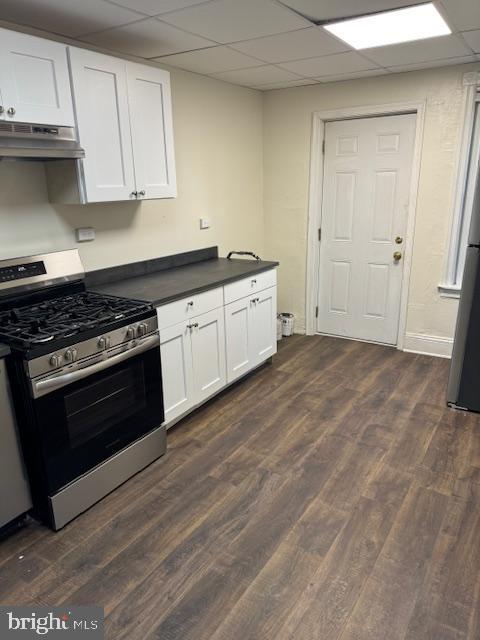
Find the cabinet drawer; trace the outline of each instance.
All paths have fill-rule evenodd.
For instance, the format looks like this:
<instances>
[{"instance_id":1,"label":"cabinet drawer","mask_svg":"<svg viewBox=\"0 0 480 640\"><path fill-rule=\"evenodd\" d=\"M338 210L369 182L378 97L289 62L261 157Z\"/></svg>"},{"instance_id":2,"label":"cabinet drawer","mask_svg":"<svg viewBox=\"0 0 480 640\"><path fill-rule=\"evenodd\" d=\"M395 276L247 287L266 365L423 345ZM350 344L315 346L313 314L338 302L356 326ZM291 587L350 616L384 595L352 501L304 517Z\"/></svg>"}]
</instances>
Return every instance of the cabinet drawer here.
<instances>
[{"instance_id":1,"label":"cabinet drawer","mask_svg":"<svg viewBox=\"0 0 480 640\"><path fill-rule=\"evenodd\" d=\"M276 285L276 269L271 269L271 270L251 276L224 286L225 304L238 300L251 294Z\"/></svg>"},{"instance_id":2,"label":"cabinet drawer","mask_svg":"<svg viewBox=\"0 0 480 640\"><path fill-rule=\"evenodd\" d=\"M214 289L166 304L157 308L159 329L165 328L193 317L223 306L224 302L223 295L223 287Z\"/></svg>"}]
</instances>

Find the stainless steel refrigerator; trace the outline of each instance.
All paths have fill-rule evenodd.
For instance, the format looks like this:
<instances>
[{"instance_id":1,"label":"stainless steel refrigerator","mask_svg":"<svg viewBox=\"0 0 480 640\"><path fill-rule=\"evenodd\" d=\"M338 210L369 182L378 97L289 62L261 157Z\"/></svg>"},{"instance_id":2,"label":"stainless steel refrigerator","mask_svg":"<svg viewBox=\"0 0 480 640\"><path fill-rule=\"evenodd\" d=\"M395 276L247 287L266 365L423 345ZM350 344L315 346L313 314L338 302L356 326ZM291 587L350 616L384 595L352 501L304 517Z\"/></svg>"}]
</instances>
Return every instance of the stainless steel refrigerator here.
<instances>
[{"instance_id":1,"label":"stainless steel refrigerator","mask_svg":"<svg viewBox=\"0 0 480 640\"><path fill-rule=\"evenodd\" d=\"M447 402L450 406L480 412L480 171L477 176L466 257L455 336L447 393Z\"/></svg>"}]
</instances>

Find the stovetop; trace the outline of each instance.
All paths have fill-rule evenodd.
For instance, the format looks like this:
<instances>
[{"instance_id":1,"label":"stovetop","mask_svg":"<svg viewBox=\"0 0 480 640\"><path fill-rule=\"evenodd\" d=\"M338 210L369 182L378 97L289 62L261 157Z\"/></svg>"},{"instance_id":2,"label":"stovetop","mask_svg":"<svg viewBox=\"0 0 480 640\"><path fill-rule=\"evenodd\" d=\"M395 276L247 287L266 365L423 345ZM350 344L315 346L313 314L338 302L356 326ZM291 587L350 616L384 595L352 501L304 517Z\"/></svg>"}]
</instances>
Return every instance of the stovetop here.
<instances>
[{"instance_id":1,"label":"stovetop","mask_svg":"<svg viewBox=\"0 0 480 640\"><path fill-rule=\"evenodd\" d=\"M148 303L86 291L40 301L24 306L13 306L7 310L0 311L0 341L22 350L27 350L48 347L49 350L57 348L61 344L71 343L112 327L138 318L146 312L152 313L152 307Z\"/></svg>"}]
</instances>

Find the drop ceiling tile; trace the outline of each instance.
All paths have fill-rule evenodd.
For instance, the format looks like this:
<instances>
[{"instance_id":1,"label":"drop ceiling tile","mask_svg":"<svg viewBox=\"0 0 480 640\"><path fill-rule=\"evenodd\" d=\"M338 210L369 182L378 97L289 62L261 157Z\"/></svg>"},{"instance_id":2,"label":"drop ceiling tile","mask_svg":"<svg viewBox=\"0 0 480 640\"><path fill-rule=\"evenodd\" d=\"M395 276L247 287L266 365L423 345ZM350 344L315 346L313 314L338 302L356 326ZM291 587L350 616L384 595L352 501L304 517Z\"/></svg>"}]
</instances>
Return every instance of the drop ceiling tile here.
<instances>
[{"instance_id":1,"label":"drop ceiling tile","mask_svg":"<svg viewBox=\"0 0 480 640\"><path fill-rule=\"evenodd\" d=\"M392 73L405 72L431 68L448 66L471 63L476 61L475 55L471 55L469 56L463 56L445 59L439 59L432 61L427 61L418 63L387 67Z\"/></svg>"},{"instance_id":2,"label":"drop ceiling tile","mask_svg":"<svg viewBox=\"0 0 480 640\"><path fill-rule=\"evenodd\" d=\"M420 4L426 1L424 0L321 0L282 0L283 4L295 10L310 19L318 21L329 20L354 16L397 8L404 7L408 5Z\"/></svg>"},{"instance_id":3,"label":"drop ceiling tile","mask_svg":"<svg viewBox=\"0 0 480 640\"><path fill-rule=\"evenodd\" d=\"M386 69L378 68L376 69L372 69L343 74L329 75L325 75L317 78L318 81L324 83L342 81L376 76L385 75L389 73Z\"/></svg>"},{"instance_id":4,"label":"drop ceiling tile","mask_svg":"<svg viewBox=\"0 0 480 640\"><path fill-rule=\"evenodd\" d=\"M460 31L476 29L480 29L480 4L479 0L442 0L442 4L446 10L446 18L450 25L453 26Z\"/></svg>"},{"instance_id":5,"label":"drop ceiling tile","mask_svg":"<svg viewBox=\"0 0 480 640\"><path fill-rule=\"evenodd\" d=\"M163 13L188 7L203 3L209 0L108 0L117 5L136 10L150 16L158 15Z\"/></svg>"},{"instance_id":6,"label":"drop ceiling tile","mask_svg":"<svg viewBox=\"0 0 480 640\"><path fill-rule=\"evenodd\" d=\"M191 71L204 74L209 74L263 65L264 63L260 61L224 46L218 46L199 50L187 52L154 59L160 62Z\"/></svg>"},{"instance_id":7,"label":"drop ceiling tile","mask_svg":"<svg viewBox=\"0 0 480 640\"><path fill-rule=\"evenodd\" d=\"M212 77L232 83L256 88L262 85L270 84L292 80L299 80L298 76L284 69L271 65L264 65L262 66L225 72L216 74L212 74Z\"/></svg>"},{"instance_id":8,"label":"drop ceiling tile","mask_svg":"<svg viewBox=\"0 0 480 640\"><path fill-rule=\"evenodd\" d=\"M72 37L76 37L86 33L126 24L142 18L142 14L100 0L3 0L0 3L0 19L45 30L50 32Z\"/></svg>"},{"instance_id":9,"label":"drop ceiling tile","mask_svg":"<svg viewBox=\"0 0 480 640\"><path fill-rule=\"evenodd\" d=\"M409 64L414 64L420 62L470 55L471 51L453 34L444 36L417 41L388 46L365 49L362 52L365 56L382 66L387 67Z\"/></svg>"},{"instance_id":10,"label":"drop ceiling tile","mask_svg":"<svg viewBox=\"0 0 480 640\"><path fill-rule=\"evenodd\" d=\"M265 85L261 85L257 87L260 90L265 91L278 89L291 88L302 86L308 86L316 84L320 84L318 80L312 79L303 78L298 80L292 81L286 81L282 82L270 83Z\"/></svg>"},{"instance_id":11,"label":"drop ceiling tile","mask_svg":"<svg viewBox=\"0 0 480 640\"><path fill-rule=\"evenodd\" d=\"M163 15L162 19L170 24L221 43L230 43L284 32L310 26L310 23L286 8L269 0L212 0L211 2Z\"/></svg>"},{"instance_id":12,"label":"drop ceiling tile","mask_svg":"<svg viewBox=\"0 0 480 640\"><path fill-rule=\"evenodd\" d=\"M208 47L217 44L209 40L190 34L159 21L155 18L150 18L126 26L97 33L82 37L82 40L117 52L149 58L155 57Z\"/></svg>"},{"instance_id":13,"label":"drop ceiling tile","mask_svg":"<svg viewBox=\"0 0 480 640\"><path fill-rule=\"evenodd\" d=\"M348 45L329 35L322 27L310 27L299 30L233 44L232 48L268 62L274 63L327 55L348 50Z\"/></svg>"},{"instance_id":14,"label":"drop ceiling tile","mask_svg":"<svg viewBox=\"0 0 480 640\"><path fill-rule=\"evenodd\" d=\"M480 53L480 29L478 30L462 32L461 34L467 43L472 49L475 53Z\"/></svg>"},{"instance_id":15,"label":"drop ceiling tile","mask_svg":"<svg viewBox=\"0 0 480 640\"><path fill-rule=\"evenodd\" d=\"M297 74L308 77L318 77L328 75L336 75L376 68L375 64L366 60L354 52L342 53L290 62L281 64L281 67Z\"/></svg>"}]
</instances>

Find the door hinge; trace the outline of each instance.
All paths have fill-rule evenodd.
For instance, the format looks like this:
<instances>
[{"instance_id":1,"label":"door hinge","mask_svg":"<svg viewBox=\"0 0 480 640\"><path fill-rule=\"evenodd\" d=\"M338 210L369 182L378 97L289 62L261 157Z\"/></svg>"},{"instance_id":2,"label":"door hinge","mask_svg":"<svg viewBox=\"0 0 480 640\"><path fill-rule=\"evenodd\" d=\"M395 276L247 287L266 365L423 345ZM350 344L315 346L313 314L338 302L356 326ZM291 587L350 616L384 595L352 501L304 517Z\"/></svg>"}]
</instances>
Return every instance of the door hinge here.
<instances>
[{"instance_id":1,"label":"door hinge","mask_svg":"<svg viewBox=\"0 0 480 640\"><path fill-rule=\"evenodd\" d=\"M325 155L325 139L323 139L322 144L322 154Z\"/></svg>"},{"instance_id":2,"label":"door hinge","mask_svg":"<svg viewBox=\"0 0 480 640\"><path fill-rule=\"evenodd\" d=\"M315 317L318 318L318 313L319 309L318 306L316 306L315 311Z\"/></svg>"},{"instance_id":3,"label":"door hinge","mask_svg":"<svg viewBox=\"0 0 480 640\"><path fill-rule=\"evenodd\" d=\"M320 243L321 239L321 228L318 228L318 240Z\"/></svg>"}]
</instances>

